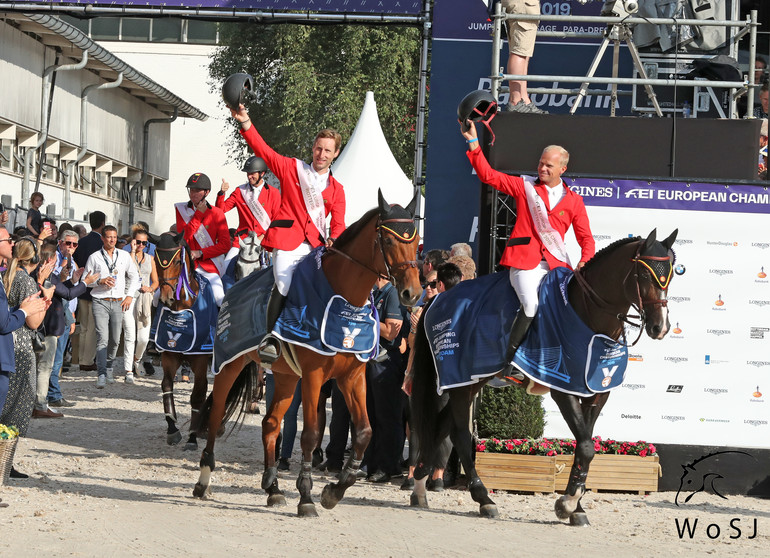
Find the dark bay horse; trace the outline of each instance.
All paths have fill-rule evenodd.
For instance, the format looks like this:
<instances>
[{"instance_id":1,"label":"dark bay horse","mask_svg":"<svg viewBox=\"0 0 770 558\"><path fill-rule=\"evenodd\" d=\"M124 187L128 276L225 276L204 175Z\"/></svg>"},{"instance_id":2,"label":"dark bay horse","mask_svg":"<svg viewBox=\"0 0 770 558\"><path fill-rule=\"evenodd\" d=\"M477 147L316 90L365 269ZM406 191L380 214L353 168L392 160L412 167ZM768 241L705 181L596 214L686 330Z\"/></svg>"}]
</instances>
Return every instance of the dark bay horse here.
<instances>
[{"instance_id":1,"label":"dark bay horse","mask_svg":"<svg viewBox=\"0 0 770 558\"><path fill-rule=\"evenodd\" d=\"M570 282L567 290L570 303L585 324L593 331L625 342L624 327L629 322L628 313L631 307L639 314L640 326L652 339L662 339L669 330L667 291L674 261L672 246L676 238L677 230L661 243L653 230L647 239L629 238L617 241L598 252ZM480 515L487 517L497 517L497 509L476 472L472 457L472 437L468 427L472 400L489 378L473 384L445 390L440 397L437 393L435 362L425 333L423 312L418 328L413 370L414 376L411 404L411 419L420 441L415 478L415 487L410 503L416 507L428 507L424 484L430 471L428 465L438 463L440 442L449 434L469 479L469 489L473 500L480 504ZM588 525L588 519L580 503L589 467L595 453L592 438L595 423L609 395L609 391L584 398L550 389L551 397L555 401L577 442L574 461L565 494L556 501L555 510L557 517L570 520L571 525Z\"/></svg>"},{"instance_id":2,"label":"dark bay horse","mask_svg":"<svg viewBox=\"0 0 770 558\"><path fill-rule=\"evenodd\" d=\"M286 360L291 359L302 375L301 389L304 425L301 437L303 461L297 484L300 495L298 516L316 516L317 512L311 496L312 483L311 472L312 454L319 438L317 408L321 386L329 379L336 378L338 386L343 394L354 425L353 451L345 465L338 482L325 486L320 503L329 510L342 499L347 488L352 486L372 433L366 410L365 364L350 353L338 353L333 356L325 356L300 346L282 343L282 356L272 365L275 387L273 400L262 423L265 469L260 486L268 493L267 506L285 505L286 501L278 486L275 447L282 419L290 404L299 377ZM417 197L405 208L387 204L380 193L378 208L369 211L341 235L322 257L321 267L333 291L355 306L364 306L378 277L388 278L395 286L402 304L412 306L422 293L416 259L419 238L414 220ZM260 362L255 343L255 349L225 365L216 376L212 393L207 400L202 416L207 418L207 443L200 460L201 473L193 493L197 497L204 497L209 493L211 472L215 469L214 451L215 439L224 418L232 416L238 408L242 410L250 388L250 374L240 372L248 361Z\"/></svg>"},{"instance_id":3,"label":"dark bay horse","mask_svg":"<svg viewBox=\"0 0 770 558\"><path fill-rule=\"evenodd\" d=\"M183 239L183 234L164 233L159 237L153 236L152 240L156 245L155 261L160 285L159 302L173 311L191 309L199 292L200 286L195 273L189 249ZM181 441L182 435L178 428L173 391L174 380L176 373L184 360L188 362L194 374L194 384L190 399L191 413L190 434L184 449L189 450L197 449L197 434L200 410L205 401L208 384L206 373L212 358L212 354L184 354L166 350L162 352L161 362L164 374L162 382L163 405L167 424L167 444L174 445Z\"/></svg>"}]
</instances>

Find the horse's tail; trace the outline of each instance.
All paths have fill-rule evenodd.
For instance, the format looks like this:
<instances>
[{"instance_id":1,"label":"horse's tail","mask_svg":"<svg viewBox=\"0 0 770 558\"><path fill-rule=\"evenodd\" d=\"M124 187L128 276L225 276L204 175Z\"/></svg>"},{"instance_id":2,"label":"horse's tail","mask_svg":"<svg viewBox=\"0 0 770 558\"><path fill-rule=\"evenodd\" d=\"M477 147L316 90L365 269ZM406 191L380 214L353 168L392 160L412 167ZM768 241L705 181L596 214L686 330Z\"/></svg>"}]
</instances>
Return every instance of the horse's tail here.
<instances>
[{"instance_id":1,"label":"horse's tail","mask_svg":"<svg viewBox=\"0 0 770 558\"><path fill-rule=\"evenodd\" d=\"M221 424L221 428L237 413L236 418L231 427L230 434L242 424L246 409L251 401L251 397L258 387L258 366L252 361L243 368L231 387L226 399L224 415ZM207 433L213 400L213 391L207 398L200 412L200 419L196 434L201 437L205 437Z\"/></svg>"},{"instance_id":2,"label":"horse's tail","mask_svg":"<svg viewBox=\"0 0 770 558\"><path fill-rule=\"evenodd\" d=\"M412 392L410 400L410 426L418 436L418 453L415 465L422 463L432 466L442 441L437 439L441 410L446 404L445 399L437 394L437 372L430 345L426 335L424 321L428 304L420 316L415 337L413 368L413 377Z\"/></svg>"}]
</instances>

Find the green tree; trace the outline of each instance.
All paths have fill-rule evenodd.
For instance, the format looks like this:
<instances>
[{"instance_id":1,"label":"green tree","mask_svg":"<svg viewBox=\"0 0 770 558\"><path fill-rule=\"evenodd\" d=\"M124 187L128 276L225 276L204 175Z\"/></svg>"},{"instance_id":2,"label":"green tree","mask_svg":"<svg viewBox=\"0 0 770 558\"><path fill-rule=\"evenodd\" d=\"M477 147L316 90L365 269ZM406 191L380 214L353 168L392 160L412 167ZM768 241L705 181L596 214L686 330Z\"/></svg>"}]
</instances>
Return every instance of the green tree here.
<instances>
[{"instance_id":1,"label":"green tree","mask_svg":"<svg viewBox=\"0 0 770 558\"><path fill-rule=\"evenodd\" d=\"M250 116L265 139L278 153L303 159L308 157L312 140L318 130L328 127L338 130L343 135L343 144L350 136L360 115L366 92L373 90L383 131L393 154L408 177L412 175L414 163L416 105L419 82L420 33L418 29L409 27L372 27L357 25L281 25L230 23L220 27L221 47L215 54L209 68L213 88L219 91L225 78L235 72L248 72L254 79L258 99L249 106ZM234 157L241 158L245 143L234 133L229 148Z\"/></svg>"}]
</instances>

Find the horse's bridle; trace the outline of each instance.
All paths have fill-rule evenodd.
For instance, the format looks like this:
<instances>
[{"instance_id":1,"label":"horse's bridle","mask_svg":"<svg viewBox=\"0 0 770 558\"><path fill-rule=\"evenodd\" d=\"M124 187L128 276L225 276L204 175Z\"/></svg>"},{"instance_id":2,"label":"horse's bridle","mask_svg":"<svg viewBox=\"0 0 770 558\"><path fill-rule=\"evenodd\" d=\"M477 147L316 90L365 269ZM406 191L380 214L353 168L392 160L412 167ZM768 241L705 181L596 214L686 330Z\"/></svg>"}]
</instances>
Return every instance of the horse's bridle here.
<instances>
[{"instance_id":1,"label":"horse's bridle","mask_svg":"<svg viewBox=\"0 0 770 558\"><path fill-rule=\"evenodd\" d=\"M177 275L170 277L159 278L159 291L165 285L169 286L175 294L175 299L180 300L180 295L183 286L181 283L187 280L188 284L184 286L185 288L185 296L188 290L194 295L188 280L183 277L183 271L186 265L183 255L179 253L186 249L190 250L186 242L174 250L172 255L163 263L160 256L161 252L170 252L173 250L165 249L160 249L156 247L156 252L155 257L156 263L160 268L165 270L175 263L176 256L180 255L179 265L181 270ZM170 281L174 281L173 285Z\"/></svg>"},{"instance_id":2,"label":"horse's bridle","mask_svg":"<svg viewBox=\"0 0 770 558\"><path fill-rule=\"evenodd\" d=\"M328 247L327 250L332 253L338 254L373 273L379 278L387 280L395 284L396 280L391 270L403 268L416 268L420 264L415 260L410 260L389 264L383 248L383 229L399 241L403 243L412 241L416 234L416 226L415 232L412 236L405 239L390 228L383 225L391 223L409 223L414 224L414 219L399 218L387 219L384 220L378 216L376 229L378 234L375 242L375 246L379 246L380 251L385 267L385 274L333 247Z\"/></svg>"},{"instance_id":3,"label":"horse's bridle","mask_svg":"<svg viewBox=\"0 0 770 558\"><path fill-rule=\"evenodd\" d=\"M612 305L602 298L587 281L580 270L575 270L574 275L582 291L584 300L591 299L599 309L614 316L621 322L640 329L636 339L630 345L626 343L625 328L621 329L625 346L634 346L640 339L644 331L647 317L644 306L667 307L668 299L659 299L643 301L639 282L640 266L647 268L662 290L667 291L671 278L671 273L666 277L658 278L651 266L646 261L654 262L659 261L671 261L673 269L672 254L670 250L668 255L664 257L660 256L641 255L641 251L644 241L640 241L634 256L630 261L634 263L625 276L622 283L624 296L626 295L626 284L633 271L634 283L636 291L636 301L625 299L638 315L631 315L627 313L614 313L610 311ZM638 324L631 320L639 320Z\"/></svg>"}]
</instances>

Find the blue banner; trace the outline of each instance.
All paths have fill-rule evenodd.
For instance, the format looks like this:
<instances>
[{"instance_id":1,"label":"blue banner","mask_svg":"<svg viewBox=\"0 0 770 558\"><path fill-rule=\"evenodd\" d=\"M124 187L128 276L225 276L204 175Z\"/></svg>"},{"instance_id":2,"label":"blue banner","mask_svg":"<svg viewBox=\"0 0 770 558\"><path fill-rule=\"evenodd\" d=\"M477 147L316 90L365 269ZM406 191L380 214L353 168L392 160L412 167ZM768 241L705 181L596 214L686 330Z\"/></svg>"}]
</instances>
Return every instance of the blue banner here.
<instances>
[{"instance_id":1,"label":"blue banner","mask_svg":"<svg viewBox=\"0 0 770 558\"><path fill-rule=\"evenodd\" d=\"M412 14L419 14L422 7L422 0L129 0L125 1L107 0L22 0L31 3L42 3L60 6L71 5L90 5L99 6L145 8L149 7L168 8L174 7L202 9L258 10L269 11L274 10L289 11L336 12L359 13Z\"/></svg>"}]
</instances>

